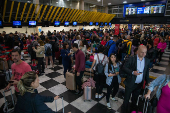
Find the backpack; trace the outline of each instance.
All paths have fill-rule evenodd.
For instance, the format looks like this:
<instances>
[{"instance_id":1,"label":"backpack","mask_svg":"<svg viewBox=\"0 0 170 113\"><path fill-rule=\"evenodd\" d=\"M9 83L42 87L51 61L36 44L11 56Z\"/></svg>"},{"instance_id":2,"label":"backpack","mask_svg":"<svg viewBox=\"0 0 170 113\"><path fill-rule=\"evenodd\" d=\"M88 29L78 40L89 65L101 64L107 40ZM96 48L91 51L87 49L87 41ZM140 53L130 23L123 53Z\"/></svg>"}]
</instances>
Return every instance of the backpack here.
<instances>
[{"instance_id":1,"label":"backpack","mask_svg":"<svg viewBox=\"0 0 170 113\"><path fill-rule=\"evenodd\" d=\"M112 44L108 43L108 44L105 48L103 52L104 55L108 56L108 54L110 47L114 44L116 43L114 41Z\"/></svg>"},{"instance_id":2,"label":"backpack","mask_svg":"<svg viewBox=\"0 0 170 113\"><path fill-rule=\"evenodd\" d=\"M59 46L57 42L56 42L53 47L54 47L54 51L57 52L59 51Z\"/></svg>"},{"instance_id":3,"label":"backpack","mask_svg":"<svg viewBox=\"0 0 170 113\"><path fill-rule=\"evenodd\" d=\"M99 75L104 75L104 71L105 67L103 64L104 58L105 60L105 54L103 60L101 61L100 62L99 57L97 53L98 63L96 66L96 74Z\"/></svg>"},{"instance_id":4,"label":"backpack","mask_svg":"<svg viewBox=\"0 0 170 113\"><path fill-rule=\"evenodd\" d=\"M53 54L52 53L52 51L50 47L51 46L47 46L46 54L49 55Z\"/></svg>"},{"instance_id":5,"label":"backpack","mask_svg":"<svg viewBox=\"0 0 170 113\"><path fill-rule=\"evenodd\" d=\"M129 41L126 42L122 41L124 42L120 44L119 47L121 51L127 51L127 44Z\"/></svg>"},{"instance_id":6,"label":"backpack","mask_svg":"<svg viewBox=\"0 0 170 113\"><path fill-rule=\"evenodd\" d=\"M35 41L33 41L29 46L28 44L28 49L27 50L29 54L32 54L33 50L32 48Z\"/></svg>"},{"instance_id":7,"label":"backpack","mask_svg":"<svg viewBox=\"0 0 170 113\"><path fill-rule=\"evenodd\" d=\"M86 32L85 35L86 38L90 38L90 33L88 32Z\"/></svg>"}]
</instances>

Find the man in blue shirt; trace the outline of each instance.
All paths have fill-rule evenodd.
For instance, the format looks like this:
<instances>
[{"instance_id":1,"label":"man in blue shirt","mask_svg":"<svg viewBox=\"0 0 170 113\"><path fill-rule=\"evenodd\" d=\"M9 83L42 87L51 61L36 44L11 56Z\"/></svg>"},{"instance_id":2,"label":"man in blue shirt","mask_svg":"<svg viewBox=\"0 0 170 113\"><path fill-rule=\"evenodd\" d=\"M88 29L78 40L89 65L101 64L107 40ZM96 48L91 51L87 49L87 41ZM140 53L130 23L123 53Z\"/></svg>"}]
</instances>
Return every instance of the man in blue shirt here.
<instances>
[{"instance_id":1,"label":"man in blue shirt","mask_svg":"<svg viewBox=\"0 0 170 113\"><path fill-rule=\"evenodd\" d=\"M146 58L145 58L147 51L147 50L146 46L142 45L138 47L137 56L130 57L126 62L122 70L122 71L127 74L123 76L121 75L119 76L126 78L125 82L124 80L125 88L125 95L123 104L122 109L122 113L128 113L129 101L131 95L132 93L132 107L130 113L132 110L134 111L138 110L137 109L136 103L139 95L141 91L142 86L146 84L147 86L149 83L149 70L150 60Z\"/></svg>"},{"instance_id":2,"label":"man in blue shirt","mask_svg":"<svg viewBox=\"0 0 170 113\"><path fill-rule=\"evenodd\" d=\"M105 46L107 46L109 43L110 48L108 52L108 57L109 57L111 53L117 53L116 40L117 42L118 38L119 37L115 36L111 38L113 38L113 40L108 41Z\"/></svg>"}]
</instances>

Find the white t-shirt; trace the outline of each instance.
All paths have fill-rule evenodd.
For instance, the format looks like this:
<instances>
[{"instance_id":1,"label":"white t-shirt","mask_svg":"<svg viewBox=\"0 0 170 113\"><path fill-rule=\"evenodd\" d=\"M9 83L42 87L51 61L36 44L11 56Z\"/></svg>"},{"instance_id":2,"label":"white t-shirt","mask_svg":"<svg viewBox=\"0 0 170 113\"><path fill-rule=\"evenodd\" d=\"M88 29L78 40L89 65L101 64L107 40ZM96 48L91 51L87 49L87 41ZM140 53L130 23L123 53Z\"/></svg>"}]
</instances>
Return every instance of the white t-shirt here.
<instances>
[{"instance_id":1,"label":"white t-shirt","mask_svg":"<svg viewBox=\"0 0 170 113\"><path fill-rule=\"evenodd\" d=\"M95 53L94 60L96 61L95 65L93 69L95 70L96 69L96 65L99 63L98 59L99 57L100 63L101 61L104 66L105 65L108 63L108 59L106 55L105 54L105 58L104 61L103 58L104 58L104 54L100 53L96 54ZM98 58L97 56L98 54ZM103 62L102 61L103 60Z\"/></svg>"}]
</instances>

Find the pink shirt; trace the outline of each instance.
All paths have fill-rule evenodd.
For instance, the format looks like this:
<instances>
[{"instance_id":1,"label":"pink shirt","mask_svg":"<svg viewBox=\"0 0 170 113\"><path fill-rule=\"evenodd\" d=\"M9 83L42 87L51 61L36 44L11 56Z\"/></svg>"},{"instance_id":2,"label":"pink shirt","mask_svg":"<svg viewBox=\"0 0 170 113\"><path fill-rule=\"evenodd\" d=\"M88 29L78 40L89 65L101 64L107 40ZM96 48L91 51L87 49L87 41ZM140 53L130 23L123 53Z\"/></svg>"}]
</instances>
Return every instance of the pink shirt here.
<instances>
[{"instance_id":1,"label":"pink shirt","mask_svg":"<svg viewBox=\"0 0 170 113\"><path fill-rule=\"evenodd\" d=\"M17 65L14 63L13 63L11 67L12 71L12 73L14 76L14 80L15 80L19 81L26 72L32 71L31 67L30 66L30 65L23 61L21 63ZM17 87L17 85L14 85L16 92L20 92L19 91Z\"/></svg>"},{"instance_id":2,"label":"pink shirt","mask_svg":"<svg viewBox=\"0 0 170 113\"><path fill-rule=\"evenodd\" d=\"M30 45L32 41L33 40L29 41L27 38L27 43L26 41L27 45Z\"/></svg>"},{"instance_id":3,"label":"pink shirt","mask_svg":"<svg viewBox=\"0 0 170 113\"><path fill-rule=\"evenodd\" d=\"M165 50L167 45L166 42L160 42L157 47L158 49L162 48L161 52L165 52L163 51Z\"/></svg>"}]
</instances>

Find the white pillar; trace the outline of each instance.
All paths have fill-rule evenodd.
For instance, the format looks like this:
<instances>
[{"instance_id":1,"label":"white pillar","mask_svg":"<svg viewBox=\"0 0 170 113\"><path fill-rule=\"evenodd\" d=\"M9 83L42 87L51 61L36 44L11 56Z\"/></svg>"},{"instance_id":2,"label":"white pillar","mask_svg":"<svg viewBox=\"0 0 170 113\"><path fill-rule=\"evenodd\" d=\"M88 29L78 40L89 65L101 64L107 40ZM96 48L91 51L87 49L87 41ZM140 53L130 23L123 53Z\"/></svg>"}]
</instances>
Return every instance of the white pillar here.
<instances>
[{"instance_id":1,"label":"white pillar","mask_svg":"<svg viewBox=\"0 0 170 113\"><path fill-rule=\"evenodd\" d=\"M105 13L109 14L108 13L108 6L106 6L105 9Z\"/></svg>"},{"instance_id":2,"label":"white pillar","mask_svg":"<svg viewBox=\"0 0 170 113\"><path fill-rule=\"evenodd\" d=\"M39 4L39 0L33 0L33 4ZM39 10L40 6L41 5L38 5L36 10L35 13L37 14Z\"/></svg>"},{"instance_id":3,"label":"white pillar","mask_svg":"<svg viewBox=\"0 0 170 113\"><path fill-rule=\"evenodd\" d=\"M84 10L84 0L80 0L79 8L80 10Z\"/></svg>"},{"instance_id":4,"label":"white pillar","mask_svg":"<svg viewBox=\"0 0 170 113\"><path fill-rule=\"evenodd\" d=\"M140 29L143 30L144 26L143 24L140 24Z\"/></svg>"}]
</instances>

